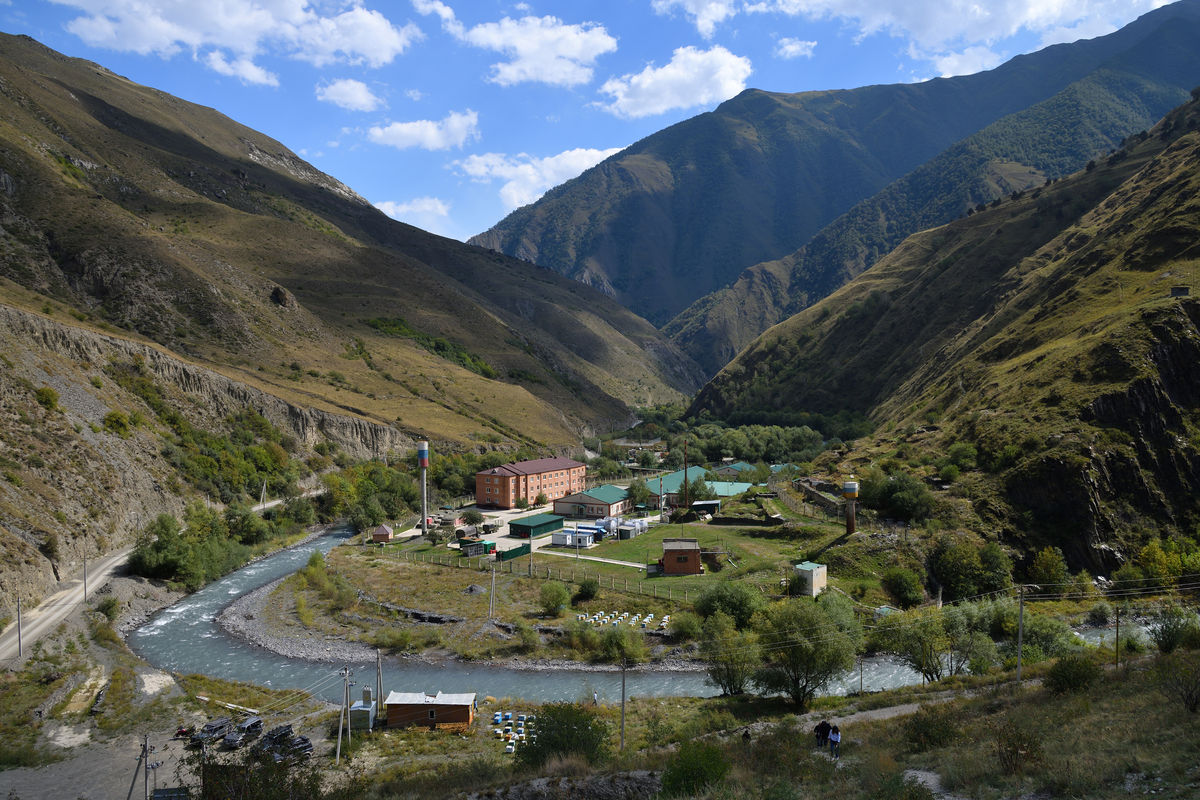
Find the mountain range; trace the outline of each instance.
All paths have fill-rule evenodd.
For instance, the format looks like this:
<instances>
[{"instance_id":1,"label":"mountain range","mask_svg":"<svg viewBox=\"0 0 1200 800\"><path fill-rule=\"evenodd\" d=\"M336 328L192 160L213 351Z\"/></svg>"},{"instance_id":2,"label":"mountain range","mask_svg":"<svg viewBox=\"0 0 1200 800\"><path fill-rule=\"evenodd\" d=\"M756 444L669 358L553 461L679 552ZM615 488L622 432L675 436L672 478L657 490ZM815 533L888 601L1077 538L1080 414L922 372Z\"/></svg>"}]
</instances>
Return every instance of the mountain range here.
<instances>
[{"instance_id":1,"label":"mountain range","mask_svg":"<svg viewBox=\"0 0 1200 800\"><path fill-rule=\"evenodd\" d=\"M534 262L601 289L663 329L711 375L767 328L824 296L873 263L912 232L956 218L975 206L1073 171L1151 125L1185 98L1200 72L1200 1L1185 0L1147 14L1110 36L1049 47L979 74L924 82L792 94L748 90L715 109L645 138L512 214L470 242Z\"/></svg>"}]
</instances>

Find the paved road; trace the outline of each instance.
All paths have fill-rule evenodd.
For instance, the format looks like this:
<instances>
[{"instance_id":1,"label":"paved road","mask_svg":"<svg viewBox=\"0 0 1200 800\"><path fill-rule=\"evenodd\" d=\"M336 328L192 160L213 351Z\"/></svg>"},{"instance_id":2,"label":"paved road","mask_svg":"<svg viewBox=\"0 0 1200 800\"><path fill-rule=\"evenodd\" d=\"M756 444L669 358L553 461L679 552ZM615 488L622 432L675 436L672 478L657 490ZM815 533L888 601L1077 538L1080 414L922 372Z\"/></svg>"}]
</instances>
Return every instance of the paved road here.
<instances>
[{"instance_id":1,"label":"paved road","mask_svg":"<svg viewBox=\"0 0 1200 800\"><path fill-rule=\"evenodd\" d=\"M20 642L27 655L33 642L55 628L85 600L83 575L82 570L76 579L60 582L60 589L34 609L23 608ZM89 563L87 567L87 587L89 594L102 585L118 567L124 564L132 550L131 546ZM16 618L0 635L0 664L7 665L16 660L18 655L18 640Z\"/></svg>"},{"instance_id":2,"label":"paved road","mask_svg":"<svg viewBox=\"0 0 1200 800\"><path fill-rule=\"evenodd\" d=\"M542 548L537 548L538 555L549 555L567 558L613 564L628 567L645 570L647 565L594 556L581 555L577 555L573 552L563 552Z\"/></svg>"}]
</instances>

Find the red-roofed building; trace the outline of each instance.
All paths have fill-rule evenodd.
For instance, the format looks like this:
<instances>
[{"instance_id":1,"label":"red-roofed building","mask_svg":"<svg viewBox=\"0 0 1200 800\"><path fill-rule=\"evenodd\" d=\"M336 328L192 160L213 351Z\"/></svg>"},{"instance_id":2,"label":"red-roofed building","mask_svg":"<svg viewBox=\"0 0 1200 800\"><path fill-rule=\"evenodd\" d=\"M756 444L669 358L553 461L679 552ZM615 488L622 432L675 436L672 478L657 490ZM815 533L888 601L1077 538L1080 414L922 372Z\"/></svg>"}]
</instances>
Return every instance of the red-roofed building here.
<instances>
[{"instance_id":1,"label":"red-roofed building","mask_svg":"<svg viewBox=\"0 0 1200 800\"><path fill-rule=\"evenodd\" d=\"M478 505L499 508L514 508L522 497L531 505L539 494L544 494L549 502L585 489L586 465L565 457L555 457L512 463L481 471L476 474L476 501Z\"/></svg>"}]
</instances>

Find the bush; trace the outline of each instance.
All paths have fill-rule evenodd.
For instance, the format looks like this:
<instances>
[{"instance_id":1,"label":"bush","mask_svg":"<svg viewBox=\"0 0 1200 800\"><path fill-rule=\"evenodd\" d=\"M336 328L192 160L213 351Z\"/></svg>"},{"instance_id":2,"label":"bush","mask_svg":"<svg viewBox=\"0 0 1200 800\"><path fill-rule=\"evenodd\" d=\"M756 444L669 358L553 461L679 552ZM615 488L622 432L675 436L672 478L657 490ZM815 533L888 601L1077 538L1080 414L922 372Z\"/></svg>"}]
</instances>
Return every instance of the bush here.
<instances>
[{"instance_id":1,"label":"bush","mask_svg":"<svg viewBox=\"0 0 1200 800\"><path fill-rule=\"evenodd\" d=\"M556 581L548 581L541 586L539 593L539 603L545 615L550 616L558 616L569 599L569 593L565 585Z\"/></svg>"},{"instance_id":2,"label":"bush","mask_svg":"<svg viewBox=\"0 0 1200 800\"><path fill-rule=\"evenodd\" d=\"M903 735L905 740L914 751L921 752L936 748L947 746L957 738L959 731L957 724L958 711L946 705L922 705L917 712L906 718L903 723Z\"/></svg>"},{"instance_id":3,"label":"bush","mask_svg":"<svg viewBox=\"0 0 1200 800\"><path fill-rule=\"evenodd\" d=\"M100 601L96 606L96 610L105 616L110 623L115 622L118 615L120 607L119 602L115 597L109 596Z\"/></svg>"},{"instance_id":4,"label":"bush","mask_svg":"<svg viewBox=\"0 0 1200 800\"><path fill-rule=\"evenodd\" d=\"M580 582L574 598L574 602L584 602L596 599L599 595L600 586L597 578L585 578Z\"/></svg>"},{"instance_id":5,"label":"bush","mask_svg":"<svg viewBox=\"0 0 1200 800\"><path fill-rule=\"evenodd\" d=\"M553 757L579 755L592 764L600 763L608 757L608 725L594 712L585 706L569 703L552 703L543 706L538 713L537 724L537 737L517 750L516 758L519 763L532 768L540 767Z\"/></svg>"},{"instance_id":6,"label":"bush","mask_svg":"<svg viewBox=\"0 0 1200 800\"><path fill-rule=\"evenodd\" d=\"M678 642L696 640L702 632L702 622L696 614L689 612L682 612L673 616L669 624L669 630L673 639Z\"/></svg>"},{"instance_id":7,"label":"bush","mask_svg":"<svg viewBox=\"0 0 1200 800\"><path fill-rule=\"evenodd\" d=\"M1112 607L1107 601L1099 601L1088 611L1086 619L1089 625L1096 626L1100 626L1107 625L1112 617L1113 611Z\"/></svg>"},{"instance_id":8,"label":"bush","mask_svg":"<svg viewBox=\"0 0 1200 800\"><path fill-rule=\"evenodd\" d=\"M746 583L722 581L704 592L695 603L696 612L706 618L718 611L722 611L731 617L739 630L747 628L755 612L764 606L765 602L761 594Z\"/></svg>"},{"instance_id":9,"label":"bush","mask_svg":"<svg viewBox=\"0 0 1200 800\"><path fill-rule=\"evenodd\" d=\"M900 608L905 609L918 605L924 600L924 593L920 577L914 571L901 567L892 567L885 572L881 581L882 587Z\"/></svg>"},{"instance_id":10,"label":"bush","mask_svg":"<svg viewBox=\"0 0 1200 800\"><path fill-rule=\"evenodd\" d=\"M54 411L57 407L59 396L55 390L47 386L41 386L35 392L36 401L48 411Z\"/></svg>"},{"instance_id":11,"label":"bush","mask_svg":"<svg viewBox=\"0 0 1200 800\"><path fill-rule=\"evenodd\" d=\"M1169 654L1186 642L1200 640L1200 624L1194 611L1169 603L1158 611L1148 626L1148 633L1161 653Z\"/></svg>"},{"instance_id":12,"label":"bush","mask_svg":"<svg viewBox=\"0 0 1200 800\"><path fill-rule=\"evenodd\" d=\"M1007 721L1000 724L997 729L997 754L1000 765L1006 774L1022 774L1027 767L1040 763L1043 759L1040 735L1045 732L1038 730L1029 730L1013 721Z\"/></svg>"},{"instance_id":13,"label":"bush","mask_svg":"<svg viewBox=\"0 0 1200 800\"><path fill-rule=\"evenodd\" d=\"M1101 677L1101 668L1092 657L1084 653L1075 653L1060 657L1048 672L1044 680L1045 687L1055 694L1085 691Z\"/></svg>"},{"instance_id":14,"label":"bush","mask_svg":"<svg viewBox=\"0 0 1200 800\"><path fill-rule=\"evenodd\" d=\"M723 750L715 745L694 740L683 743L678 751L667 764L662 775L662 794L669 797L694 795L722 781L730 768L729 760Z\"/></svg>"},{"instance_id":15,"label":"bush","mask_svg":"<svg viewBox=\"0 0 1200 800\"><path fill-rule=\"evenodd\" d=\"M1197 713L1200 709L1200 654L1193 652L1178 652L1160 658L1155 666L1155 676L1159 690L1171 700L1177 700L1189 713Z\"/></svg>"}]
</instances>

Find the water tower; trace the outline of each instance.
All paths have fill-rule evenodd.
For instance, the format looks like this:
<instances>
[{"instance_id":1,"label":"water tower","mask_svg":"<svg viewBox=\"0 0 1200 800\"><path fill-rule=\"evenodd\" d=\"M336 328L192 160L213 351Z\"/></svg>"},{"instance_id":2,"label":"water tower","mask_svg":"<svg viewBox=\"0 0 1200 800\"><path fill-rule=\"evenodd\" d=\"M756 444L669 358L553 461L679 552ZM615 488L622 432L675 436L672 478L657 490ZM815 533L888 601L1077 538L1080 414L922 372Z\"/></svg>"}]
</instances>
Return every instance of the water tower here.
<instances>
[{"instance_id":1,"label":"water tower","mask_svg":"<svg viewBox=\"0 0 1200 800\"><path fill-rule=\"evenodd\" d=\"M428 502L427 473L429 465L429 445L427 441L419 441L418 446L418 464L420 472L422 498L421 509L421 531L422 535L428 536Z\"/></svg>"},{"instance_id":2,"label":"water tower","mask_svg":"<svg viewBox=\"0 0 1200 800\"><path fill-rule=\"evenodd\" d=\"M859 484L854 476L850 475L843 483L842 492L843 497L846 501L846 534L849 535L854 533L856 529L855 512L855 507L859 491Z\"/></svg>"}]
</instances>

